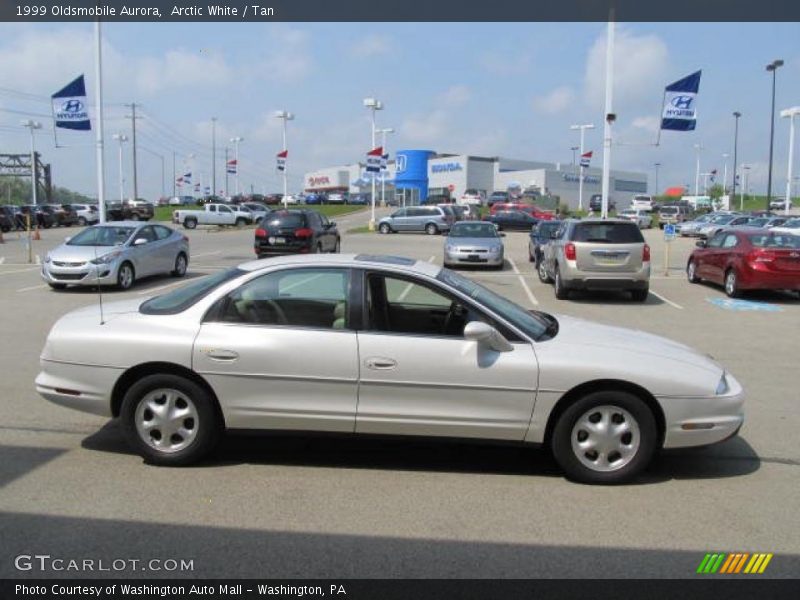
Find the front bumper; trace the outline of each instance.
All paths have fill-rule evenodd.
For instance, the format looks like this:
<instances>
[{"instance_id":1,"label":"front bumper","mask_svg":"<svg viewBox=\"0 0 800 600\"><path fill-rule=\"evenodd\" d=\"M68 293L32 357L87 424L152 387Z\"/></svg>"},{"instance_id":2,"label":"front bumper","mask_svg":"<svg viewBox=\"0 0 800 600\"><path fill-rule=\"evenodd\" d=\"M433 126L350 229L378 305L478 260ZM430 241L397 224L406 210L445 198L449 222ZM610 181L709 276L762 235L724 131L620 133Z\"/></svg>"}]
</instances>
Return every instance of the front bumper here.
<instances>
[{"instance_id":1,"label":"front bumper","mask_svg":"<svg viewBox=\"0 0 800 600\"><path fill-rule=\"evenodd\" d=\"M485 249L459 249L449 250L445 249L444 254L444 265L472 265L501 266L504 262L504 254L502 250L496 252L492 252Z\"/></svg>"},{"instance_id":2,"label":"front bumper","mask_svg":"<svg viewBox=\"0 0 800 600\"><path fill-rule=\"evenodd\" d=\"M72 285L117 285L117 271L119 264L118 259L106 264L95 265L90 262L80 263L63 263L59 265L52 262L42 264L41 275L42 279L48 283Z\"/></svg>"}]
</instances>

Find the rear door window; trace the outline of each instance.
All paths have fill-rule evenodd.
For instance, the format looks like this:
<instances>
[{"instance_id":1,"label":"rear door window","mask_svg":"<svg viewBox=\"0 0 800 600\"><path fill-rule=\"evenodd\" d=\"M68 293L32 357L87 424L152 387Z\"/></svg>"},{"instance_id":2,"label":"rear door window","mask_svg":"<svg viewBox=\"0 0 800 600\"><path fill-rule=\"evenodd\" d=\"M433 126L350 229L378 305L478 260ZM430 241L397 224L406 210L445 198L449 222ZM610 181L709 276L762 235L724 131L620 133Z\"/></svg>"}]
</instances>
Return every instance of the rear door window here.
<instances>
[{"instance_id":1,"label":"rear door window","mask_svg":"<svg viewBox=\"0 0 800 600\"><path fill-rule=\"evenodd\" d=\"M622 244L643 243L644 239L641 232L636 224L628 223L602 222L604 223L578 223L573 231L572 240L579 242L590 242L614 244Z\"/></svg>"}]
</instances>

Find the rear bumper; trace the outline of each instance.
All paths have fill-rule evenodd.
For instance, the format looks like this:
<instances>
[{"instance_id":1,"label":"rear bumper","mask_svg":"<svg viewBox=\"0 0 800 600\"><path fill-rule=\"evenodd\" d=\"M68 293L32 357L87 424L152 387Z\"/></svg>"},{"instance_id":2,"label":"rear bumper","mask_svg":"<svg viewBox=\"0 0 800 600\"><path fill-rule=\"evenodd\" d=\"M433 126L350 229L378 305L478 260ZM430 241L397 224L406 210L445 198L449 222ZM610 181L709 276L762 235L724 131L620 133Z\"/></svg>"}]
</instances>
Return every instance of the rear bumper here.
<instances>
[{"instance_id":1,"label":"rear bumper","mask_svg":"<svg viewBox=\"0 0 800 600\"><path fill-rule=\"evenodd\" d=\"M745 269L740 272L738 284L741 289L750 290L791 290L800 291L800 271L794 272L779 273L763 271L755 271L751 269Z\"/></svg>"},{"instance_id":2,"label":"rear bumper","mask_svg":"<svg viewBox=\"0 0 800 600\"><path fill-rule=\"evenodd\" d=\"M568 265L559 265L562 283L565 288L579 290L643 290L649 288L650 270L650 262L643 264L642 268L637 271L627 272L602 272L584 271Z\"/></svg>"},{"instance_id":3,"label":"rear bumper","mask_svg":"<svg viewBox=\"0 0 800 600\"><path fill-rule=\"evenodd\" d=\"M254 252L259 258L267 256L275 256L291 254L311 253L313 247L311 243L307 243L297 244L293 243L277 245L271 245L267 243L256 243L254 246Z\"/></svg>"}]
</instances>

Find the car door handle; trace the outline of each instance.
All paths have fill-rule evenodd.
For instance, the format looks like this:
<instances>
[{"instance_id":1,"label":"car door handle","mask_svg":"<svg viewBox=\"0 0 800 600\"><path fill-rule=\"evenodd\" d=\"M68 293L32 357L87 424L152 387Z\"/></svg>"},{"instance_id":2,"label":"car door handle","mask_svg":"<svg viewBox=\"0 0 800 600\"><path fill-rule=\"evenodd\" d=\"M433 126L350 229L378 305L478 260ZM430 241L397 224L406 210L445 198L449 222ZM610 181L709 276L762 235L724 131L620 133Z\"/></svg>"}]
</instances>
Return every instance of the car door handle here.
<instances>
[{"instance_id":1,"label":"car door handle","mask_svg":"<svg viewBox=\"0 0 800 600\"><path fill-rule=\"evenodd\" d=\"M381 357L373 357L365 359L364 363L367 368L375 370L388 370L393 369L397 366L397 362L393 359Z\"/></svg>"},{"instance_id":2,"label":"car door handle","mask_svg":"<svg viewBox=\"0 0 800 600\"><path fill-rule=\"evenodd\" d=\"M239 354L236 352L231 350L223 349L207 349L202 351L210 358L214 360L225 361L233 361L239 358Z\"/></svg>"}]
</instances>

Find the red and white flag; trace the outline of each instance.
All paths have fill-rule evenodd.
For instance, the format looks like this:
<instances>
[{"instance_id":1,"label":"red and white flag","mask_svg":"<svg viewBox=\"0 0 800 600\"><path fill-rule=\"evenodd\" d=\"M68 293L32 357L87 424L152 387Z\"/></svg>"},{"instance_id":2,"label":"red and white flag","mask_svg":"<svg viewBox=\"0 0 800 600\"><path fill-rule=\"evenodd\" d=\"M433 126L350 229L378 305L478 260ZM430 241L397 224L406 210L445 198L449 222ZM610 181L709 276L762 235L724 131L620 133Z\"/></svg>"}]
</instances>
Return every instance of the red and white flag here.
<instances>
[{"instance_id":1,"label":"red and white flag","mask_svg":"<svg viewBox=\"0 0 800 600\"><path fill-rule=\"evenodd\" d=\"M377 147L368 152L366 156L366 171L372 173L376 173L380 172L381 168L381 164L383 159L383 147Z\"/></svg>"},{"instance_id":2,"label":"red and white flag","mask_svg":"<svg viewBox=\"0 0 800 600\"><path fill-rule=\"evenodd\" d=\"M580 164L581 168L588 168L590 164L590 162L593 154L592 150L581 155Z\"/></svg>"},{"instance_id":3,"label":"red and white flag","mask_svg":"<svg viewBox=\"0 0 800 600\"><path fill-rule=\"evenodd\" d=\"M277 170L282 171L286 170L286 163L288 156L288 150L283 150L276 155L277 165Z\"/></svg>"},{"instance_id":4,"label":"red and white flag","mask_svg":"<svg viewBox=\"0 0 800 600\"><path fill-rule=\"evenodd\" d=\"M230 174L236 174L237 172L237 168L238 164L236 159L231 159L233 160L228 160L226 164L227 173Z\"/></svg>"}]
</instances>

